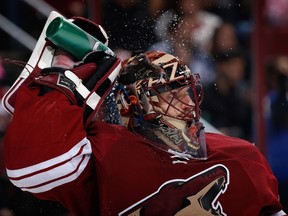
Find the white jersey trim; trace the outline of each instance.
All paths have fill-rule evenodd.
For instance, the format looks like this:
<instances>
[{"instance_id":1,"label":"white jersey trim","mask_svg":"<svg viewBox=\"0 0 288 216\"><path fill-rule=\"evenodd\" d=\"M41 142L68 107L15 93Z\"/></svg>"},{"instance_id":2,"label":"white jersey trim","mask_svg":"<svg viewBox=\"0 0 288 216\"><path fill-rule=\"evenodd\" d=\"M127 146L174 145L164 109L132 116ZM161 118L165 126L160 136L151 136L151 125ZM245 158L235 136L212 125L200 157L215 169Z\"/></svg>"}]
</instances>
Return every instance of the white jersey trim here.
<instances>
[{"instance_id":1,"label":"white jersey trim","mask_svg":"<svg viewBox=\"0 0 288 216\"><path fill-rule=\"evenodd\" d=\"M19 169L13 170L7 169L7 174L11 182L16 186L20 188L24 191L28 191L32 193L39 193L43 192L48 191L56 187L72 181L78 178L78 177L83 171L87 165L91 156L92 152L91 145L90 141L86 138L85 138L64 154L40 163L27 167Z\"/></svg>"},{"instance_id":2,"label":"white jersey trim","mask_svg":"<svg viewBox=\"0 0 288 216\"><path fill-rule=\"evenodd\" d=\"M271 215L272 216L286 216L287 214L282 210L278 212Z\"/></svg>"}]
</instances>

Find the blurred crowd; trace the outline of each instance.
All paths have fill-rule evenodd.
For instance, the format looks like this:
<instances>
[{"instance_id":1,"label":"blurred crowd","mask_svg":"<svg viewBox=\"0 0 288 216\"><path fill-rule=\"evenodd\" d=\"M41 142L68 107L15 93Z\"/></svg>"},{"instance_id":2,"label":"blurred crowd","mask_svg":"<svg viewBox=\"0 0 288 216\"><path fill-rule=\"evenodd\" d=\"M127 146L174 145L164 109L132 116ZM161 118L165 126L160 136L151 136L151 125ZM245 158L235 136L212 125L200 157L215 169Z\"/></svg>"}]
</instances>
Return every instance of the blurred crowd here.
<instances>
[{"instance_id":1,"label":"blurred crowd","mask_svg":"<svg viewBox=\"0 0 288 216\"><path fill-rule=\"evenodd\" d=\"M266 108L266 128L267 133L266 137L267 143L267 158L270 165L274 173L278 180L279 184L279 189L281 197L284 201L284 205L288 206L288 160L287 156L288 150L288 56L284 56L280 55L270 59L267 63L267 83Z\"/></svg>"},{"instance_id":2,"label":"blurred crowd","mask_svg":"<svg viewBox=\"0 0 288 216\"><path fill-rule=\"evenodd\" d=\"M101 24L106 30L109 36L110 47L123 59L129 57L134 50L158 50L168 52L184 60L192 71L200 74L205 94L202 106L202 117L212 124L220 131L225 134L245 139L253 142L255 138L253 134L253 100L255 88L252 84L253 72L253 59L251 55L251 35L253 28L253 1L247 0L180 0L176 1L154 0L101 0L101 9L97 11L101 16ZM288 149L287 145L288 135L288 56L279 56L271 60L267 66L267 90L266 107L268 159L280 183L280 194L287 204L288 176L287 157ZM5 208L9 208L20 215L38 215L36 212L42 209L41 215L63 215L67 214L64 209L54 203L41 202L19 191L7 182L3 163L3 146L0 145L0 205L0 216L11 215L10 211L3 213ZM8 16L24 29L37 39L47 18L31 7L19 0L0 2L1 14ZM52 6L66 17L77 16L90 17L89 1L76 0L70 1L45 0ZM26 62L32 52L19 44L8 35L1 32L0 53L1 58L8 57L12 58L19 57ZM288 19L284 4L285 0L280 1L266 0L266 12L268 20L272 24L288 26ZM0 97L11 84L22 68L0 64ZM10 116L0 107L0 134L2 138ZM16 207L14 199L24 204ZM30 199L31 203L23 202Z\"/></svg>"}]
</instances>

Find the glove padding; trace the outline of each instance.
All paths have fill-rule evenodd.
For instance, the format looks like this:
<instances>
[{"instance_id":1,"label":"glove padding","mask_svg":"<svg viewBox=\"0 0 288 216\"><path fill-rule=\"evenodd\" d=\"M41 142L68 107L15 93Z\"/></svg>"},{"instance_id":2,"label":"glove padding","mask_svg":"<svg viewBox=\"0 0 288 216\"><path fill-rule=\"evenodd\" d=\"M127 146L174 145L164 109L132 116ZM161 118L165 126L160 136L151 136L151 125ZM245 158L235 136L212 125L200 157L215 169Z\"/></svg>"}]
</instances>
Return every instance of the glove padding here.
<instances>
[{"instance_id":1,"label":"glove padding","mask_svg":"<svg viewBox=\"0 0 288 216\"><path fill-rule=\"evenodd\" d=\"M62 68L47 68L42 70L39 75L33 77L30 86L41 86L41 94L43 94L54 89L66 95L73 105L74 104L82 107L84 112L84 121L85 125L89 124L93 116L97 111L103 100L107 95L113 86L113 83L119 73L121 60L117 57L109 56L105 54L99 55L99 52L95 53L92 53L86 57L81 65L69 70Z\"/></svg>"}]
</instances>

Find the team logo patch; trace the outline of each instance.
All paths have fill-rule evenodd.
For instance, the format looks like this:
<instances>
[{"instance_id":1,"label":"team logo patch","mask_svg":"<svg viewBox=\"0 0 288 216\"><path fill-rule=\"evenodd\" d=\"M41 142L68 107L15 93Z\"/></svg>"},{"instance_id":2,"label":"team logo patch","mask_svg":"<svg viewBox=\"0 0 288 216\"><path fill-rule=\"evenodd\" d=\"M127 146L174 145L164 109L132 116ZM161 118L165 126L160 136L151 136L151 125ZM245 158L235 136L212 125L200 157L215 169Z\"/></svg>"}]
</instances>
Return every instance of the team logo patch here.
<instances>
[{"instance_id":1,"label":"team logo patch","mask_svg":"<svg viewBox=\"0 0 288 216\"><path fill-rule=\"evenodd\" d=\"M229 183L229 170L224 165L218 164L186 179L173 179L162 184L156 192L148 196L121 212L119 215L128 216L140 216L163 215L168 216L172 215L179 216L220 216L226 216L225 211L222 207L221 203L216 199L227 190Z\"/></svg>"}]
</instances>

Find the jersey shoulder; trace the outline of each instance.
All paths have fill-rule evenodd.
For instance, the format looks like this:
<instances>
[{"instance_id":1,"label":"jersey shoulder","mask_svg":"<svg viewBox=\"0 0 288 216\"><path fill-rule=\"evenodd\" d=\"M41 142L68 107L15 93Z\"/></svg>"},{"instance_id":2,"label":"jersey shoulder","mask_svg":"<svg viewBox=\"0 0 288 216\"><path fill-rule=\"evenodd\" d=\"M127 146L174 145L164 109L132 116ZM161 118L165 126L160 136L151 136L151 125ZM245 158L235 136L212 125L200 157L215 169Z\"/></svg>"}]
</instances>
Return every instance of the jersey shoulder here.
<instances>
[{"instance_id":1,"label":"jersey shoulder","mask_svg":"<svg viewBox=\"0 0 288 216\"><path fill-rule=\"evenodd\" d=\"M222 134L210 133L206 133L206 140L207 146L208 156L214 154L219 153L224 157L232 157L236 159L242 159L254 161L263 161L264 158L263 155L256 145L248 141L238 138L227 136Z\"/></svg>"}]
</instances>

